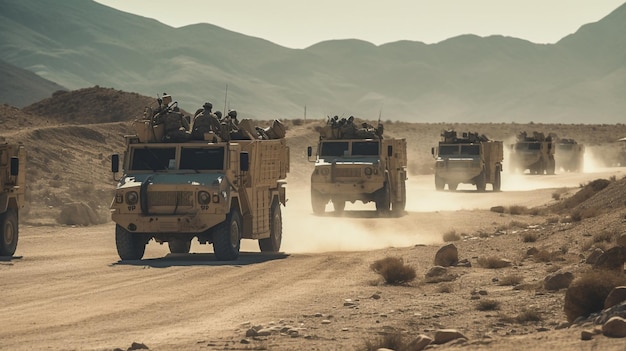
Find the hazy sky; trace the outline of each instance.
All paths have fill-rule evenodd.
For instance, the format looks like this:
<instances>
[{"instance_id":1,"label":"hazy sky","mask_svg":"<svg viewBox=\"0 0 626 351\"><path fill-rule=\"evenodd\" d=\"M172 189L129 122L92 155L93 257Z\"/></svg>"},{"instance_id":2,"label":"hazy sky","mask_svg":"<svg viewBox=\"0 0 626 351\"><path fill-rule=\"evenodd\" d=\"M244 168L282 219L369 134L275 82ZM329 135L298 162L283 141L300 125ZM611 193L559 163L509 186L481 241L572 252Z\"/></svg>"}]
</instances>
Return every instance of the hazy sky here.
<instances>
[{"instance_id":1,"label":"hazy sky","mask_svg":"<svg viewBox=\"0 0 626 351\"><path fill-rule=\"evenodd\" d=\"M356 0L102 0L95 0L100 3L128 12L151 18L174 27L197 23L209 23L240 33L265 39L280 45L292 48L304 48L321 41L336 39L354 38L369 41L377 45L400 40L408 40L434 43L463 34L476 34L482 36L497 34L525 39L537 43L553 43L574 32L582 25L598 21L623 4L625 0L394 0L378 1Z\"/></svg>"}]
</instances>

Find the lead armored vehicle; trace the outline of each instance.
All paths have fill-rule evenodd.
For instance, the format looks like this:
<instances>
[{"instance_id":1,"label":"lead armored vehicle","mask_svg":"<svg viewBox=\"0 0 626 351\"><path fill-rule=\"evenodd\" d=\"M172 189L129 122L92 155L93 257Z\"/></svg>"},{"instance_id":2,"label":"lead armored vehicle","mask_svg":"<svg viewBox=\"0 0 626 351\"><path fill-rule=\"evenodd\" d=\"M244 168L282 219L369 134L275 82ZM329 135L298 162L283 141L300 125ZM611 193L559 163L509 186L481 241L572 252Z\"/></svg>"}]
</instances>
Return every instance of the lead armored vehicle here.
<instances>
[{"instance_id":1,"label":"lead armored vehicle","mask_svg":"<svg viewBox=\"0 0 626 351\"><path fill-rule=\"evenodd\" d=\"M19 168L25 166L26 153L23 145L15 144L9 144L4 142L0 146L0 180L2 183L2 192L0 195L0 256L11 256L16 252L19 235L19 210L24 207L25 182L25 174L24 170Z\"/></svg>"}]
</instances>

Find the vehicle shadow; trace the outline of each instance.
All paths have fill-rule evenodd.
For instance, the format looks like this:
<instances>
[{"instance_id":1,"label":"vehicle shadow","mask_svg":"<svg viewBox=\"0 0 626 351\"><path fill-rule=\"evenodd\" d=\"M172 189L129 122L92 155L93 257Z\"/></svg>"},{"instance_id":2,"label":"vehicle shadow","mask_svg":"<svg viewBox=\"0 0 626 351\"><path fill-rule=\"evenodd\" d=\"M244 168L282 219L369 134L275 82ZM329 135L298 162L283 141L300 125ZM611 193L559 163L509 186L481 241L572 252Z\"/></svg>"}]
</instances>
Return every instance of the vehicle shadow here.
<instances>
[{"instance_id":1,"label":"vehicle shadow","mask_svg":"<svg viewBox=\"0 0 626 351\"><path fill-rule=\"evenodd\" d=\"M385 213L380 213L376 211L368 210L345 210L341 212L336 212L332 211L321 214L314 214L314 216L323 217L335 217L358 218L369 218L373 219L390 218L396 218L401 217L407 214L406 210L400 213L391 212Z\"/></svg>"},{"instance_id":2,"label":"vehicle shadow","mask_svg":"<svg viewBox=\"0 0 626 351\"><path fill-rule=\"evenodd\" d=\"M276 253L250 252L240 252L238 260L228 261L218 261L212 253L166 254L166 256L158 258L152 258L140 260L121 260L111 264L110 266L128 265L133 266L148 266L154 268L164 268L190 266L244 266L252 264L256 264L274 260L283 259L289 257L289 254L280 252Z\"/></svg>"},{"instance_id":3,"label":"vehicle shadow","mask_svg":"<svg viewBox=\"0 0 626 351\"><path fill-rule=\"evenodd\" d=\"M0 256L0 262L10 262L16 260L22 259L24 257L22 256Z\"/></svg>"}]
</instances>

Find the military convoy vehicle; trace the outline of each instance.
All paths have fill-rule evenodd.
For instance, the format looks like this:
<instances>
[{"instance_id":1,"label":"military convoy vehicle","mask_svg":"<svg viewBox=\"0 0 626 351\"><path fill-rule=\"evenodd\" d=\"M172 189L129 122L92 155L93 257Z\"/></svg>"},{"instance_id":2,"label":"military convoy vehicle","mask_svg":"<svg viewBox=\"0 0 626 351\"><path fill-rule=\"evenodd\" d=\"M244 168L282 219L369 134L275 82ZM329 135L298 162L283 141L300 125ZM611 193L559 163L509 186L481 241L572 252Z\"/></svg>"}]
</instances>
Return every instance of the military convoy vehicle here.
<instances>
[{"instance_id":1,"label":"military convoy vehicle","mask_svg":"<svg viewBox=\"0 0 626 351\"><path fill-rule=\"evenodd\" d=\"M25 164L26 153L23 145L3 143L0 146L0 180L2 183L2 193L0 196L0 229L1 233L0 248L0 256L12 256L15 252L17 247L19 234L19 211L24 205L25 183L25 172L20 170L20 164L23 168Z\"/></svg>"},{"instance_id":2,"label":"military convoy vehicle","mask_svg":"<svg viewBox=\"0 0 626 351\"><path fill-rule=\"evenodd\" d=\"M346 201L353 203L360 201L364 203L375 202L376 210L381 214L391 212L398 214L404 213L406 202L407 156L405 139L383 138L383 126L379 123L377 129L366 123L357 126L353 117L339 119L336 115L321 129L315 157L315 165L311 178L311 203L314 214L324 214L326 203L332 202L335 212L344 212ZM314 154L310 145L307 150L309 161Z\"/></svg>"},{"instance_id":3,"label":"military convoy vehicle","mask_svg":"<svg viewBox=\"0 0 626 351\"><path fill-rule=\"evenodd\" d=\"M556 136L552 134L546 136L540 132L534 132L531 137L525 132L521 132L517 137L516 143L511 145L510 161L511 172L524 172L528 169L531 174L547 174L551 175L555 174L556 164L555 160L556 140Z\"/></svg>"},{"instance_id":4,"label":"military convoy vehicle","mask_svg":"<svg viewBox=\"0 0 626 351\"><path fill-rule=\"evenodd\" d=\"M289 151L284 138L284 129L264 130L263 136L247 120L231 123L228 128L232 133L206 132L203 140L191 140L180 142L180 138L154 137L159 126L151 118L135 123L137 134L125 136L126 148L123 159L123 173L119 179L111 206L112 219L116 224L115 235L118 254L122 260L137 260L143 257L147 243L152 239L161 244L167 242L171 253L188 253L194 236L202 244L212 243L216 260L233 260L238 259L241 239L256 239L262 252L277 252L280 248L282 237L282 223L281 206L286 204L285 178L289 169ZM112 155L112 171L115 175L119 170L120 155ZM267 134L273 134L276 139L268 139Z\"/></svg>"},{"instance_id":5,"label":"military convoy vehicle","mask_svg":"<svg viewBox=\"0 0 626 351\"><path fill-rule=\"evenodd\" d=\"M485 191L487 183L492 184L493 191L501 191L501 178L503 155L503 142L490 140L486 136L475 133L464 133L459 137L456 131L450 130L442 132L438 146L431 149L432 154L435 159L435 190L443 190L447 183L449 190L453 191L457 189L458 184L463 183L475 185L478 191Z\"/></svg>"},{"instance_id":6,"label":"military convoy vehicle","mask_svg":"<svg viewBox=\"0 0 626 351\"><path fill-rule=\"evenodd\" d=\"M579 144L576 140L564 138L565 139L557 139L555 156L556 166L556 170L561 169L567 172L583 172L585 146L583 144Z\"/></svg>"}]
</instances>

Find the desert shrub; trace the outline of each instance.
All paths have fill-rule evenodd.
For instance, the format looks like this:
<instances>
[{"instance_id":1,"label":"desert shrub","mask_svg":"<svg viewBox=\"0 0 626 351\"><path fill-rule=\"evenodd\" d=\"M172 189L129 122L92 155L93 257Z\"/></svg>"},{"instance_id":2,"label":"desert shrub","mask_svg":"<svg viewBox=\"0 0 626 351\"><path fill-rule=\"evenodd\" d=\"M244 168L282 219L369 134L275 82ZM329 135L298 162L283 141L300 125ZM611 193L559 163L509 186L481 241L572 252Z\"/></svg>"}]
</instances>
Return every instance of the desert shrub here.
<instances>
[{"instance_id":1,"label":"desert shrub","mask_svg":"<svg viewBox=\"0 0 626 351\"><path fill-rule=\"evenodd\" d=\"M595 234L593 237L593 242L597 243L602 242L604 242L611 243L616 235L615 233L607 230L604 230Z\"/></svg>"},{"instance_id":2,"label":"desert shrub","mask_svg":"<svg viewBox=\"0 0 626 351\"><path fill-rule=\"evenodd\" d=\"M623 274L609 271L599 270L596 270L586 273L572 282L566 292L564 302L564 311L569 322L572 322L579 317L587 317L592 313L597 312L603 309L605 299L613 288L621 285L626 284L626 279Z\"/></svg>"},{"instance_id":3,"label":"desert shrub","mask_svg":"<svg viewBox=\"0 0 626 351\"><path fill-rule=\"evenodd\" d=\"M375 340L366 340L364 351L375 351L382 348L384 349L399 350L403 350L407 347L400 332L390 332L392 333L387 333L381 336Z\"/></svg>"},{"instance_id":4,"label":"desert shrub","mask_svg":"<svg viewBox=\"0 0 626 351\"><path fill-rule=\"evenodd\" d=\"M453 290L453 288L451 284L442 284L438 286L436 292L441 293L451 293Z\"/></svg>"},{"instance_id":5,"label":"desert shrub","mask_svg":"<svg viewBox=\"0 0 626 351\"><path fill-rule=\"evenodd\" d=\"M536 310L524 309L515 317L515 321L518 323L523 324L530 322L539 322L543 320L542 315Z\"/></svg>"},{"instance_id":6,"label":"desert shrub","mask_svg":"<svg viewBox=\"0 0 626 351\"><path fill-rule=\"evenodd\" d=\"M479 301L476 306L476 309L480 311L488 311L499 310L500 308L500 302L490 299L482 299L484 300L479 300Z\"/></svg>"},{"instance_id":7,"label":"desert shrub","mask_svg":"<svg viewBox=\"0 0 626 351\"><path fill-rule=\"evenodd\" d=\"M291 120L292 124L295 126L299 126L304 124L304 120L302 119L296 118L298 119L295 119Z\"/></svg>"},{"instance_id":8,"label":"desert shrub","mask_svg":"<svg viewBox=\"0 0 626 351\"><path fill-rule=\"evenodd\" d=\"M528 227L528 224L520 221L514 220L513 220L508 224L509 228L520 228L524 229Z\"/></svg>"},{"instance_id":9,"label":"desert shrub","mask_svg":"<svg viewBox=\"0 0 626 351\"><path fill-rule=\"evenodd\" d=\"M531 242L536 242L536 241L538 238L538 234L534 232L524 232L522 236L522 241L526 243Z\"/></svg>"},{"instance_id":10,"label":"desert shrub","mask_svg":"<svg viewBox=\"0 0 626 351\"><path fill-rule=\"evenodd\" d=\"M49 186L53 188L60 188L62 185L62 181L60 180L54 180L54 179L49 181Z\"/></svg>"},{"instance_id":11,"label":"desert shrub","mask_svg":"<svg viewBox=\"0 0 626 351\"><path fill-rule=\"evenodd\" d=\"M514 205L513 206L509 206L508 211L510 214L515 215L519 215L528 213L528 209L526 206Z\"/></svg>"},{"instance_id":12,"label":"desert shrub","mask_svg":"<svg viewBox=\"0 0 626 351\"><path fill-rule=\"evenodd\" d=\"M495 269L502 268L510 266L510 262L509 262L498 257L492 256L488 257L480 257L477 261L480 266L484 268Z\"/></svg>"},{"instance_id":13,"label":"desert shrub","mask_svg":"<svg viewBox=\"0 0 626 351\"><path fill-rule=\"evenodd\" d=\"M533 255L534 262L547 262L558 261L562 260L562 251L549 251L545 249L542 249Z\"/></svg>"},{"instance_id":14,"label":"desert shrub","mask_svg":"<svg viewBox=\"0 0 626 351\"><path fill-rule=\"evenodd\" d=\"M378 260L371 264L370 268L375 272L382 276L386 283L393 285L401 285L413 281L416 277L416 273L415 268L405 265L402 259L397 257L387 257L382 259Z\"/></svg>"},{"instance_id":15,"label":"desert shrub","mask_svg":"<svg viewBox=\"0 0 626 351\"><path fill-rule=\"evenodd\" d=\"M453 229L448 231L443 234L443 238L444 242L458 241L461 240L461 236Z\"/></svg>"},{"instance_id":16,"label":"desert shrub","mask_svg":"<svg viewBox=\"0 0 626 351\"><path fill-rule=\"evenodd\" d=\"M498 285L503 286L515 286L520 284L523 280L523 275L513 274L511 275L507 275L498 279Z\"/></svg>"},{"instance_id":17,"label":"desert shrub","mask_svg":"<svg viewBox=\"0 0 626 351\"><path fill-rule=\"evenodd\" d=\"M559 222L559 220L560 220L558 216L553 216L546 219L546 221L547 224L554 224Z\"/></svg>"},{"instance_id":18,"label":"desert shrub","mask_svg":"<svg viewBox=\"0 0 626 351\"><path fill-rule=\"evenodd\" d=\"M573 210L570 214L571 219L575 222L578 222L584 219L591 218L598 216L601 212L599 208L595 207L591 207L589 208L580 208Z\"/></svg>"}]
</instances>

